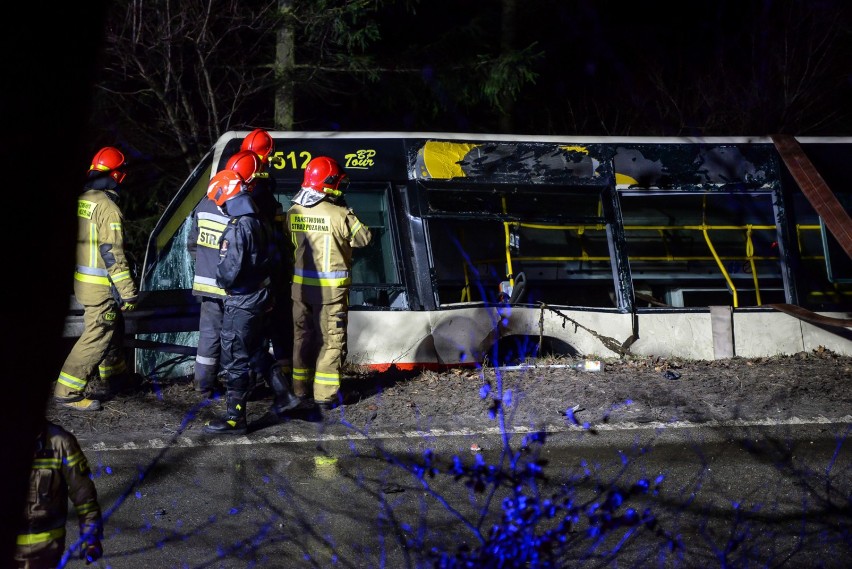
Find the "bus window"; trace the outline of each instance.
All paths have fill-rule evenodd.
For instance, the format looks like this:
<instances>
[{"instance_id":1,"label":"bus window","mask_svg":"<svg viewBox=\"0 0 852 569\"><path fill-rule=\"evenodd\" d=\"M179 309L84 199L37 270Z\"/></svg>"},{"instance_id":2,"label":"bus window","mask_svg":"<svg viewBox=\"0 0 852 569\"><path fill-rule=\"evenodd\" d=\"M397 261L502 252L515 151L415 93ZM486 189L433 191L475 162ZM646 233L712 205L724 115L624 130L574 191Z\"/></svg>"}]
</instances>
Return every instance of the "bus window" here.
<instances>
[{"instance_id":1,"label":"bus window","mask_svg":"<svg viewBox=\"0 0 852 569\"><path fill-rule=\"evenodd\" d=\"M795 273L800 304L812 310L844 310L852 296L852 262L839 245L835 238L826 229L823 221L803 194L797 192L792 198L794 223L791 229L794 241L790 244L798 251L798 268ZM837 191L836 196L843 204L846 197Z\"/></svg>"},{"instance_id":2,"label":"bus window","mask_svg":"<svg viewBox=\"0 0 852 569\"><path fill-rule=\"evenodd\" d=\"M521 192L515 188L448 190L428 189L429 214L427 224L440 305L464 302L495 302L503 282L510 284L523 273L524 293L514 301L523 304L540 303L596 307L613 307L614 289L610 249L598 191L569 191L562 188L524 187Z\"/></svg>"},{"instance_id":3,"label":"bus window","mask_svg":"<svg viewBox=\"0 0 852 569\"><path fill-rule=\"evenodd\" d=\"M628 195L620 198L630 268L637 293L637 305L648 306L647 302L678 307L700 307L712 305L743 306L757 306L767 303L785 302L771 194L676 193L665 195ZM642 299L640 292L650 297Z\"/></svg>"},{"instance_id":4,"label":"bus window","mask_svg":"<svg viewBox=\"0 0 852 569\"><path fill-rule=\"evenodd\" d=\"M376 191L358 189L350 189L346 194L346 202L354 211L362 223L371 229L372 236L371 243L366 247L353 250L352 285L350 292L350 306L373 306L391 308L408 309L408 304L397 267L393 237L391 229L387 191L383 189Z\"/></svg>"},{"instance_id":5,"label":"bus window","mask_svg":"<svg viewBox=\"0 0 852 569\"><path fill-rule=\"evenodd\" d=\"M149 241L145 262L145 269L140 286L142 291L187 289L191 289L194 272L194 265L186 247L186 241L192 222L192 213L199 200L205 198L210 176L210 160L208 156L206 168L198 169L182 188L183 199L179 203L171 204L172 210L168 216L164 216L166 222L157 225Z\"/></svg>"}]
</instances>

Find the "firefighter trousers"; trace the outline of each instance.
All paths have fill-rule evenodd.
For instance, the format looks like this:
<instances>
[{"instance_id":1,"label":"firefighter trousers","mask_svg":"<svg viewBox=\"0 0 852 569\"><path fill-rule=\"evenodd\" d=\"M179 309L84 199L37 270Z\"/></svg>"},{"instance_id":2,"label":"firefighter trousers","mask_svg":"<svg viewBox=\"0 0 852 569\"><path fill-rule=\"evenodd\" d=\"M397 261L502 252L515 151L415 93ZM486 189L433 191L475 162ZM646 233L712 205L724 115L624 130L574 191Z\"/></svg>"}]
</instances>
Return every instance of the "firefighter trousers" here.
<instances>
[{"instance_id":1,"label":"firefighter trousers","mask_svg":"<svg viewBox=\"0 0 852 569\"><path fill-rule=\"evenodd\" d=\"M243 399L251 387L250 375L252 364L263 345L263 323L264 313L269 304L269 293L264 288L259 291L245 295L229 296L223 303L224 310L221 333L221 351L220 364L227 394Z\"/></svg>"},{"instance_id":2,"label":"firefighter trousers","mask_svg":"<svg viewBox=\"0 0 852 569\"><path fill-rule=\"evenodd\" d=\"M319 402L334 402L338 396L340 384L340 375L346 355L347 343L348 303L344 301L330 304L320 304L308 303L293 299L294 340L293 355L293 392L300 397L312 397Z\"/></svg>"},{"instance_id":3,"label":"firefighter trousers","mask_svg":"<svg viewBox=\"0 0 852 569\"><path fill-rule=\"evenodd\" d=\"M82 395L88 383L90 374L97 366L100 377L105 380L126 373L127 369L123 348L124 320L116 302L111 298L99 304L84 306L83 323L84 329L67 357L57 380L55 395L61 398L68 398Z\"/></svg>"},{"instance_id":4,"label":"firefighter trousers","mask_svg":"<svg viewBox=\"0 0 852 569\"><path fill-rule=\"evenodd\" d=\"M216 384L219 371L219 363L221 348L220 336L224 311L222 298L202 297L200 306L199 329L199 335L194 372L194 386L201 391L212 390Z\"/></svg>"}]
</instances>

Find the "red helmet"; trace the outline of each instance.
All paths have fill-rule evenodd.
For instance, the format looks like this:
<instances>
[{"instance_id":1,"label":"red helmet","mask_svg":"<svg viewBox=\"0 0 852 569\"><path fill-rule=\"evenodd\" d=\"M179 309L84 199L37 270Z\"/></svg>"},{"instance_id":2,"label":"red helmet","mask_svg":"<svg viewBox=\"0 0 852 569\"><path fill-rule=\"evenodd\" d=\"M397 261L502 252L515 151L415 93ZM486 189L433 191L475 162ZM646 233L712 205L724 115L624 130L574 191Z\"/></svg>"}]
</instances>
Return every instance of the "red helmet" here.
<instances>
[{"instance_id":1,"label":"red helmet","mask_svg":"<svg viewBox=\"0 0 852 569\"><path fill-rule=\"evenodd\" d=\"M89 171L104 172L109 172L110 177L120 184L125 177L126 173L118 169L125 164L125 157L117 148L107 146L103 148L96 153L92 160Z\"/></svg>"},{"instance_id":2,"label":"red helmet","mask_svg":"<svg viewBox=\"0 0 852 569\"><path fill-rule=\"evenodd\" d=\"M233 155L226 164L225 170L232 170L239 173L246 183L251 183L254 179L256 175L262 171L263 167L261 160L255 152L250 150L243 150Z\"/></svg>"},{"instance_id":3,"label":"red helmet","mask_svg":"<svg viewBox=\"0 0 852 569\"><path fill-rule=\"evenodd\" d=\"M336 197L341 195L348 185L349 182L347 174L343 171L336 161L329 157L321 156L313 159L309 162L306 168L302 187L311 189L318 192L332 195Z\"/></svg>"},{"instance_id":4,"label":"red helmet","mask_svg":"<svg viewBox=\"0 0 852 569\"><path fill-rule=\"evenodd\" d=\"M208 186L207 197L215 202L217 206L221 206L228 200L239 194L244 188L244 180L240 174L233 170L226 169L219 172L213 176Z\"/></svg>"},{"instance_id":5,"label":"red helmet","mask_svg":"<svg viewBox=\"0 0 852 569\"><path fill-rule=\"evenodd\" d=\"M249 150L258 155L264 165L268 162L270 154L274 151L274 141L265 129L255 129L244 138L241 145L241 151Z\"/></svg>"}]
</instances>

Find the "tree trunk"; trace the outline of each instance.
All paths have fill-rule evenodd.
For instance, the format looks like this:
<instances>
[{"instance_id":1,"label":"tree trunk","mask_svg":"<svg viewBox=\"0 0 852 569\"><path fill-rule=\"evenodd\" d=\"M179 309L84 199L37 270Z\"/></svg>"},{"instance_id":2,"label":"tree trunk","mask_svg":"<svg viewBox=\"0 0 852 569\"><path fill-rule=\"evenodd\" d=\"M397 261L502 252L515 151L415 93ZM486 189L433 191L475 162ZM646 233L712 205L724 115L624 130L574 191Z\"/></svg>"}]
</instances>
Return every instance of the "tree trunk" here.
<instances>
[{"instance_id":1,"label":"tree trunk","mask_svg":"<svg viewBox=\"0 0 852 569\"><path fill-rule=\"evenodd\" d=\"M501 34L500 49L501 58L512 52L514 48L516 33L516 26L515 17L517 9L517 0L502 0ZM512 95L508 93L504 93L500 98L500 104L502 111L498 120L501 133L512 133L514 129L513 113L514 105L514 99Z\"/></svg>"},{"instance_id":2,"label":"tree trunk","mask_svg":"<svg viewBox=\"0 0 852 569\"><path fill-rule=\"evenodd\" d=\"M278 6L280 14L283 18L280 26L277 31L275 62L276 87L274 102L274 129L289 131L293 129L294 113L293 87L292 78L295 64L293 19L291 17L293 0L278 0Z\"/></svg>"}]
</instances>

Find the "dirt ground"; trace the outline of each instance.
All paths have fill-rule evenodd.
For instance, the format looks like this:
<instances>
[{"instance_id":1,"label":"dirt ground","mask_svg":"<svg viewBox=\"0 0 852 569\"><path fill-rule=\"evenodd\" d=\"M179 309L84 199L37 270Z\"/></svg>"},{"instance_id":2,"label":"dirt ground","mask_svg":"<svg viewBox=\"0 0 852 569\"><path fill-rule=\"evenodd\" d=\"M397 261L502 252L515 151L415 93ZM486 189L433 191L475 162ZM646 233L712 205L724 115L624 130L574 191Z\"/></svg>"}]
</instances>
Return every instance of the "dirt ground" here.
<instances>
[{"instance_id":1,"label":"dirt ground","mask_svg":"<svg viewBox=\"0 0 852 569\"><path fill-rule=\"evenodd\" d=\"M636 357L603 361L602 372L576 371L567 367L576 359L550 359L537 365L475 369L452 369L439 373L431 371L403 372L393 370L381 373L353 369L341 386L349 403L318 417L297 417L275 422L268 412L272 393L262 389L256 392L248 404L250 437L283 434L316 422L346 421L354 428L374 433L390 431L480 429L496 425L493 414L501 404L506 412L506 425L530 428L562 427L572 424L632 423L733 421L840 419L852 423L852 359L823 350L769 358L702 361ZM194 391L189 377L163 382L145 380L140 387L105 400L102 411L81 413L48 403L47 416L75 432L83 444L97 440L119 442L168 437L178 433L191 437L200 436L203 423L224 411L222 398L209 400Z\"/></svg>"}]
</instances>

